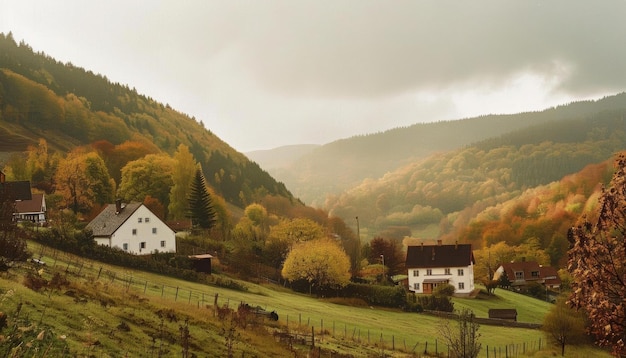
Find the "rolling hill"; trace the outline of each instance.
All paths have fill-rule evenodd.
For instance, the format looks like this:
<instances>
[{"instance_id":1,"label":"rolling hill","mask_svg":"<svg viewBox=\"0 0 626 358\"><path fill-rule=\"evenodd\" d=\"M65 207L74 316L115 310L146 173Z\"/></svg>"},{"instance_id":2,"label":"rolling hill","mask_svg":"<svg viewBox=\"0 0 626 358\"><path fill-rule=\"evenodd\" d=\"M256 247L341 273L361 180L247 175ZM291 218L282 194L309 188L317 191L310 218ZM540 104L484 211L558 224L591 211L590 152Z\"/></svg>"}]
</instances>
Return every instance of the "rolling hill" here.
<instances>
[{"instance_id":1,"label":"rolling hill","mask_svg":"<svg viewBox=\"0 0 626 358\"><path fill-rule=\"evenodd\" d=\"M583 120L600 114L621 111L626 107L626 94L622 93L595 101L585 101L572 103L541 111L507 115L488 115L472 118L441 122L416 124L408 127L392 129L381 133L370 134L339 140L323 145L303 154L296 159L287 160L281 163L271 162L253 153L249 153L258 163L276 178L287 185L296 196L308 204L324 208L327 194L335 195L359 185L365 179L377 180L387 173L437 154L457 150L475 143L491 139L509 140L505 135L520 130L527 129L528 139L536 142L540 133L534 129L538 125L552 122L556 123ZM565 135L569 130L559 133L551 130L540 137L550 141L545 135Z\"/></svg>"},{"instance_id":2,"label":"rolling hill","mask_svg":"<svg viewBox=\"0 0 626 358\"><path fill-rule=\"evenodd\" d=\"M26 43L17 44L11 35L0 34L0 150L3 154L0 159L5 158L12 153L24 152L29 145L36 145L40 137L46 140L50 149L63 153L79 146L105 141L113 145L118 145L130 140L151 142L165 153L172 154L180 144L186 145L205 171L205 176L212 187L231 204L242 207L266 195L280 196L298 204L285 185L277 181L255 163L228 145L206 128L203 122L155 101L122 84L110 82L106 77L67 63L62 63L42 53L35 53Z\"/></svg>"}]
</instances>

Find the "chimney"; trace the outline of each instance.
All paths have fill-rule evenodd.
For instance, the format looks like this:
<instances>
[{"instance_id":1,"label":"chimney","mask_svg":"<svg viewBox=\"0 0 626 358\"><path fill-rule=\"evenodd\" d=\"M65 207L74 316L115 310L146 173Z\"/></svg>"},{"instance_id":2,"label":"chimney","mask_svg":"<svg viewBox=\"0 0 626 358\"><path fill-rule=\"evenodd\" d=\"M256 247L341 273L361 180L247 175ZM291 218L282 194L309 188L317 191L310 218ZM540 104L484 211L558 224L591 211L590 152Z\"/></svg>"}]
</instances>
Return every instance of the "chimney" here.
<instances>
[{"instance_id":1,"label":"chimney","mask_svg":"<svg viewBox=\"0 0 626 358\"><path fill-rule=\"evenodd\" d=\"M423 252L424 245L423 241L421 244L421 249Z\"/></svg>"},{"instance_id":2,"label":"chimney","mask_svg":"<svg viewBox=\"0 0 626 358\"><path fill-rule=\"evenodd\" d=\"M459 240L455 241L455 250L458 249L458 241Z\"/></svg>"},{"instance_id":3,"label":"chimney","mask_svg":"<svg viewBox=\"0 0 626 358\"><path fill-rule=\"evenodd\" d=\"M120 213L122 210L122 208L121 199L116 199L115 203L116 207L116 212L115 210L116 215Z\"/></svg>"},{"instance_id":4,"label":"chimney","mask_svg":"<svg viewBox=\"0 0 626 358\"><path fill-rule=\"evenodd\" d=\"M437 245L440 246L442 245L442 240L440 239L438 240L437 241Z\"/></svg>"},{"instance_id":5,"label":"chimney","mask_svg":"<svg viewBox=\"0 0 626 358\"><path fill-rule=\"evenodd\" d=\"M5 183L5 175L4 173L0 171L0 183Z\"/></svg>"}]
</instances>

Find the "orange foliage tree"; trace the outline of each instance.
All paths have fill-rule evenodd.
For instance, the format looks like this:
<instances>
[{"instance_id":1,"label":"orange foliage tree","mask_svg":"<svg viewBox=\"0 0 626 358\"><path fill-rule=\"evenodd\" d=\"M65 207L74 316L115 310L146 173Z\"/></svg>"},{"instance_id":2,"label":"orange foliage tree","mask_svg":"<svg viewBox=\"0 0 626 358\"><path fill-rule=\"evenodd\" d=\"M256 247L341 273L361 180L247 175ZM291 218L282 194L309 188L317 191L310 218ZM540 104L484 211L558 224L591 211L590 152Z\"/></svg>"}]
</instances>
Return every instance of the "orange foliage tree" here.
<instances>
[{"instance_id":1,"label":"orange foliage tree","mask_svg":"<svg viewBox=\"0 0 626 358\"><path fill-rule=\"evenodd\" d=\"M568 269L572 275L572 293L569 300L570 304L587 312L590 319L590 333L595 336L600 345L613 347L614 356L626 356L626 298L626 155L620 154L616 161L616 170L608 188L603 190L597 213L597 219L593 222L588 218L583 218L582 222L569 230L568 236L571 246L569 253Z\"/></svg>"}]
</instances>

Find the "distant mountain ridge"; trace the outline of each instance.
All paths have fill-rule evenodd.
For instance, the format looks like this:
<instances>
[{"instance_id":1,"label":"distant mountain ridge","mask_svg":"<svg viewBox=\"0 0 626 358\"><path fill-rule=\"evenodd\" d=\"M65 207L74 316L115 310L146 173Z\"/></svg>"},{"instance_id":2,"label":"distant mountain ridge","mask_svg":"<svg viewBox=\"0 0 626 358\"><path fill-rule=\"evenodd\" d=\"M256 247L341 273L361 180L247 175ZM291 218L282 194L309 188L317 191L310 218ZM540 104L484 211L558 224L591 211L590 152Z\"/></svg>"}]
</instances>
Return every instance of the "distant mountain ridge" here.
<instances>
[{"instance_id":1,"label":"distant mountain ridge","mask_svg":"<svg viewBox=\"0 0 626 358\"><path fill-rule=\"evenodd\" d=\"M320 146L305 154L296 160L286 161L284 166L270 165L261 158L257 158L262 166L276 178L287 185L293 194L308 204L322 207L327 194L338 194L345 190L357 185L365 179L376 179L402 166L425 158L433 154L458 149L476 142L499 137L511 132L543 123L585 118L604 111L610 111L626 108L626 93L621 93L594 101L581 101L559 106L541 111L507 115L489 115L457 120L415 124L411 126L392 129L384 132L353 137L339 140Z\"/></svg>"},{"instance_id":2,"label":"distant mountain ridge","mask_svg":"<svg viewBox=\"0 0 626 358\"><path fill-rule=\"evenodd\" d=\"M316 144L300 144L298 145L288 145L266 150L257 150L244 153L248 158L257 163L266 170L270 170L280 168L284 168L294 164L294 162L321 146Z\"/></svg>"}]
</instances>

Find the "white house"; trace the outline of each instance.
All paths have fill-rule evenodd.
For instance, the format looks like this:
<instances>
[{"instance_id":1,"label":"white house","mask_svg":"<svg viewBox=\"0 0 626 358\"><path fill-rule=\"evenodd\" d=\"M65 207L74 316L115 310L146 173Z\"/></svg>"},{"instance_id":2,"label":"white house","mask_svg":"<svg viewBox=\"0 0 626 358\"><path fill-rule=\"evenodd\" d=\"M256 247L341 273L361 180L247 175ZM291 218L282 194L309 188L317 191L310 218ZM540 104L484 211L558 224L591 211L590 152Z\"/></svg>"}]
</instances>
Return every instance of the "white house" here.
<instances>
[{"instance_id":1,"label":"white house","mask_svg":"<svg viewBox=\"0 0 626 358\"><path fill-rule=\"evenodd\" d=\"M408 289L416 293L423 294L430 294L439 284L449 284L455 287L455 295L462 296L469 295L475 289L474 284L474 276L473 267L475 263L471 244L442 245L440 240L437 245L427 245L411 246L407 247L406 267L408 270Z\"/></svg>"},{"instance_id":2,"label":"white house","mask_svg":"<svg viewBox=\"0 0 626 358\"><path fill-rule=\"evenodd\" d=\"M125 251L134 254L149 254L155 252L176 252L176 243L175 232L146 207L141 203L132 203L124 205L119 199L115 204L110 204L95 218L85 227L91 230L95 241L101 245L120 248Z\"/></svg>"}]
</instances>

